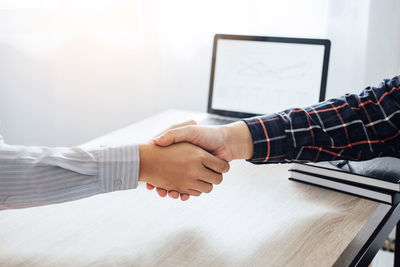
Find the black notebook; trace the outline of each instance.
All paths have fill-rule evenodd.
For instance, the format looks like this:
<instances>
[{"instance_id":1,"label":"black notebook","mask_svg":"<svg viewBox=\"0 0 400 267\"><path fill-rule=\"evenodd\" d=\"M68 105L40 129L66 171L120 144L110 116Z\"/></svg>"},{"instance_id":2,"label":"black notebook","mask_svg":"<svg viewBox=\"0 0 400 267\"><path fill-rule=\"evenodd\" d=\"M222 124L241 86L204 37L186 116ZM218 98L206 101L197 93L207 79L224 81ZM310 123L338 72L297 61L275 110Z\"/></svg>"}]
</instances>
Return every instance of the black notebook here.
<instances>
[{"instance_id":1,"label":"black notebook","mask_svg":"<svg viewBox=\"0 0 400 267\"><path fill-rule=\"evenodd\" d=\"M328 177L291 170L289 179L292 180L308 184L315 185L319 187L327 188L332 190L358 196L365 198L392 205L398 203L400 199L400 195L396 192L379 189L371 187L365 185L361 186L355 183L344 181L340 182L339 180Z\"/></svg>"},{"instance_id":2,"label":"black notebook","mask_svg":"<svg viewBox=\"0 0 400 267\"><path fill-rule=\"evenodd\" d=\"M337 165L343 161L335 161L315 163L311 163L301 164L297 163L293 165L293 170L329 177L341 180L382 189L400 192L400 159L389 157L382 157L364 161L350 161L340 167Z\"/></svg>"}]
</instances>

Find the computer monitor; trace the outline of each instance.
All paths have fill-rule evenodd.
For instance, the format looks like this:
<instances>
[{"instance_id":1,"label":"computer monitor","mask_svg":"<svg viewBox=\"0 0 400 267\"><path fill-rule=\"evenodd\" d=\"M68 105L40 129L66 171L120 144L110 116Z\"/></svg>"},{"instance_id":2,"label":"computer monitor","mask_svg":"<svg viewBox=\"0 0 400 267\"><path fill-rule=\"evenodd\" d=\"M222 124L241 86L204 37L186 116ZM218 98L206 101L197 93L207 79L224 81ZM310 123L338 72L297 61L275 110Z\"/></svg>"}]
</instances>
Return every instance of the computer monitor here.
<instances>
[{"instance_id":1,"label":"computer monitor","mask_svg":"<svg viewBox=\"0 0 400 267\"><path fill-rule=\"evenodd\" d=\"M208 107L209 113L233 117L247 117L281 111L285 109L297 107L305 107L323 101L325 96L330 48L330 41L323 39L314 39L250 36L216 34L214 40Z\"/></svg>"}]
</instances>

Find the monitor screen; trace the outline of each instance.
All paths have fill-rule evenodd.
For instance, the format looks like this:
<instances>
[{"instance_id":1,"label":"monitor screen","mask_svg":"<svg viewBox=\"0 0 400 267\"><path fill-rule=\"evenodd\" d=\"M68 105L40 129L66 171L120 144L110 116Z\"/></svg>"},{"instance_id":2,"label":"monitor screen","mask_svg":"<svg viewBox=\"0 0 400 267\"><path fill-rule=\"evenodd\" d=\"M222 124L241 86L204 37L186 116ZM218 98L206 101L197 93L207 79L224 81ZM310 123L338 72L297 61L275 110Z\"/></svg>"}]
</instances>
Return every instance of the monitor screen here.
<instances>
[{"instance_id":1,"label":"monitor screen","mask_svg":"<svg viewBox=\"0 0 400 267\"><path fill-rule=\"evenodd\" d=\"M237 112L259 114L266 114L294 107L304 107L318 103L320 99L321 81L323 66L325 46L321 44L312 44L243 40L217 39L215 59L214 74L212 85L213 89L211 107L215 110L233 111Z\"/></svg>"}]
</instances>

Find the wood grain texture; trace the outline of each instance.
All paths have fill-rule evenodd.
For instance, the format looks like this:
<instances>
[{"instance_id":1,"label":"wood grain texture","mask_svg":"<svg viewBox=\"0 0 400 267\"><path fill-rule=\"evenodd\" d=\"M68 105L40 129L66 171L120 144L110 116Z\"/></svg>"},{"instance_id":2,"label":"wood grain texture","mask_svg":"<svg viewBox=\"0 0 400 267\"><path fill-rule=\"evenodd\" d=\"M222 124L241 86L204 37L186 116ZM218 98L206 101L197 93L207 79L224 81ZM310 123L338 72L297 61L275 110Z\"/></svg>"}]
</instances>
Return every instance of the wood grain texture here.
<instances>
[{"instance_id":1,"label":"wood grain texture","mask_svg":"<svg viewBox=\"0 0 400 267\"><path fill-rule=\"evenodd\" d=\"M374 212L369 219L363 226L357 234L352 241L346 248L337 260L333 266L336 267L346 266L350 266L355 258L356 258L358 253L360 253L360 248L365 244L366 244L371 237L378 226L382 227L382 222L384 221L384 217L390 212L391 206L386 204L380 204Z\"/></svg>"},{"instance_id":2,"label":"wood grain texture","mask_svg":"<svg viewBox=\"0 0 400 267\"><path fill-rule=\"evenodd\" d=\"M160 198L153 192L148 192L141 184L138 189L100 195L67 203L20 210L8 210L0 212L0 266L280 266L331 266L377 208L379 203L287 180L289 165L253 165L244 161L236 161L231 164L231 170L224 178L224 182L216 187L213 192L185 202ZM174 111L169 111L98 139L84 146L142 142L169 124L190 118L196 114Z\"/></svg>"}]
</instances>

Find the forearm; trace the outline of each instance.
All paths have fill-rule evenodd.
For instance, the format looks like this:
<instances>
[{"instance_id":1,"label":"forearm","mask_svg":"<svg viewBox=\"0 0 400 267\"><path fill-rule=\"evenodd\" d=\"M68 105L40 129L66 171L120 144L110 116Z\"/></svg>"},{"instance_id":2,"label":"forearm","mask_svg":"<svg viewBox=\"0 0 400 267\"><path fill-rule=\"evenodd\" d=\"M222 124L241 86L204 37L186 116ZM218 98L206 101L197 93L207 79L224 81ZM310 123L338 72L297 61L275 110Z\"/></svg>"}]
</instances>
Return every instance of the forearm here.
<instances>
[{"instance_id":1,"label":"forearm","mask_svg":"<svg viewBox=\"0 0 400 267\"><path fill-rule=\"evenodd\" d=\"M12 146L2 144L0 148L0 209L11 208L18 208L63 202L90 196L95 194L133 188L137 187L137 180L139 164L139 158L137 146L132 146L120 148L106 148L88 151L78 148L55 148Z\"/></svg>"},{"instance_id":2,"label":"forearm","mask_svg":"<svg viewBox=\"0 0 400 267\"><path fill-rule=\"evenodd\" d=\"M398 78L387 81L376 88L367 88L359 95L347 95L338 99L332 99L313 106L301 109L291 109L275 114L247 119L245 121L252 135L254 152L250 162L257 163L267 163L301 161L322 161L338 159L363 160L381 156L399 156L400 140L399 134L400 124L400 92L400 83Z\"/></svg>"}]
</instances>

